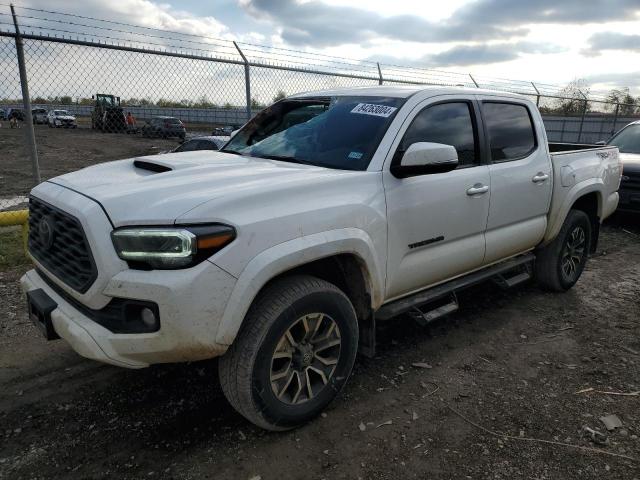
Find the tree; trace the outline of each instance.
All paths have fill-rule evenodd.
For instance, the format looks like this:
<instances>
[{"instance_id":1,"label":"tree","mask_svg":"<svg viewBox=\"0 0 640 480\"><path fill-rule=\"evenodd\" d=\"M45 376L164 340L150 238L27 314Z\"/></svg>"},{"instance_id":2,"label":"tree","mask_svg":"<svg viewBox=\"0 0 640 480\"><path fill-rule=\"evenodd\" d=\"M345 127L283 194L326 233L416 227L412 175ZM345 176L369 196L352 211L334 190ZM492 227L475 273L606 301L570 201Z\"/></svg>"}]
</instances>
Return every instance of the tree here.
<instances>
[{"instance_id":1,"label":"tree","mask_svg":"<svg viewBox=\"0 0 640 480\"><path fill-rule=\"evenodd\" d=\"M624 116L634 115L640 111L640 97L635 98L631 95L628 87L618 89L612 89L607 96L607 101L611 103L611 110L616 111L616 105L619 105L618 110L618 114Z\"/></svg>"},{"instance_id":2,"label":"tree","mask_svg":"<svg viewBox=\"0 0 640 480\"><path fill-rule=\"evenodd\" d=\"M253 98L251 98L251 109L254 110L260 110L264 108L265 107L263 103L262 105L257 99Z\"/></svg>"},{"instance_id":3,"label":"tree","mask_svg":"<svg viewBox=\"0 0 640 480\"><path fill-rule=\"evenodd\" d=\"M274 103L287 97L286 93L282 90L278 90L278 91L274 97L273 96L273 101Z\"/></svg>"},{"instance_id":4,"label":"tree","mask_svg":"<svg viewBox=\"0 0 640 480\"><path fill-rule=\"evenodd\" d=\"M589 110L589 103L587 100L590 90L583 79L577 79L572 81L559 92L555 107L554 108L554 113L560 113L564 115L579 115Z\"/></svg>"}]
</instances>

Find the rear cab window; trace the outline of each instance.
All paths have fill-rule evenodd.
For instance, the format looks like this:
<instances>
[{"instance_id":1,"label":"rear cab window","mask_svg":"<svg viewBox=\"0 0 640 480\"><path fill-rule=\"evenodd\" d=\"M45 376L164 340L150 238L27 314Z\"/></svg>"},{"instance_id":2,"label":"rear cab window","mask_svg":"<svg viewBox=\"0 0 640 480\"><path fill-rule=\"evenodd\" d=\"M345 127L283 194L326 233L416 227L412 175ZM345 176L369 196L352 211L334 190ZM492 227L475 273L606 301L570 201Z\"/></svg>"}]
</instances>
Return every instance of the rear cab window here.
<instances>
[{"instance_id":1,"label":"rear cab window","mask_svg":"<svg viewBox=\"0 0 640 480\"><path fill-rule=\"evenodd\" d=\"M492 161L497 162L513 161L527 157L536 149L538 144L532 118L528 108L523 104L493 101L483 101L482 106L482 113L489 141Z\"/></svg>"}]
</instances>

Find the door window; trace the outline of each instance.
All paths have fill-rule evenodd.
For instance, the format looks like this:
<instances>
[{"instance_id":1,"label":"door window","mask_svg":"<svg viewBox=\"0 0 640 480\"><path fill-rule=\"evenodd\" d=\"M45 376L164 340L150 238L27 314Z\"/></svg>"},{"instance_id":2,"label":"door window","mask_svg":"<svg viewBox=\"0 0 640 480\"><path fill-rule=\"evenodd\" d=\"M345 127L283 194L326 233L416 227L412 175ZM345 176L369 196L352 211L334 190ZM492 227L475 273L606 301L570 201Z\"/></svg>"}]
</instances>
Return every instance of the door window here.
<instances>
[{"instance_id":1,"label":"door window","mask_svg":"<svg viewBox=\"0 0 640 480\"><path fill-rule=\"evenodd\" d=\"M486 125L489 137L492 161L497 162L511 161L526 157L535 150L537 144L532 119L526 106L520 104L491 102L484 102L482 107L484 120Z\"/></svg>"},{"instance_id":2,"label":"door window","mask_svg":"<svg viewBox=\"0 0 640 480\"><path fill-rule=\"evenodd\" d=\"M480 161L476 129L471 105L466 102L452 102L438 104L427 107L416 116L407 130L401 142L398 153L403 154L411 144L418 142L431 142L455 146L458 156L459 168L478 165Z\"/></svg>"}]
</instances>

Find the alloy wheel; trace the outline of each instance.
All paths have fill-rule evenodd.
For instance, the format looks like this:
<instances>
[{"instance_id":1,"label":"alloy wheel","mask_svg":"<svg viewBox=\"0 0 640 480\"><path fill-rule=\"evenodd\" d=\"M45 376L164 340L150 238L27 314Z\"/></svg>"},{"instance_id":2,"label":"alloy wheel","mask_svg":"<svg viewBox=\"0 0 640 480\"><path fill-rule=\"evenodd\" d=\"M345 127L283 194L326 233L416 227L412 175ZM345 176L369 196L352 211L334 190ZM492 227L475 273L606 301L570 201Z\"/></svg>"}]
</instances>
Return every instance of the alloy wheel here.
<instances>
[{"instance_id":1,"label":"alloy wheel","mask_svg":"<svg viewBox=\"0 0 640 480\"><path fill-rule=\"evenodd\" d=\"M567 280L572 281L579 272L580 266L585 256L586 240L586 235L584 229L577 225L568 236L562 251L561 260L561 266L562 272Z\"/></svg>"},{"instance_id":2,"label":"alloy wheel","mask_svg":"<svg viewBox=\"0 0 640 480\"><path fill-rule=\"evenodd\" d=\"M334 373L340 357L341 345L341 339L339 327L329 315L321 313L311 313L298 318L286 331L279 340L273 353L271 362L270 381L274 395L284 403L292 405L302 404L316 397L326 388Z\"/></svg>"}]
</instances>

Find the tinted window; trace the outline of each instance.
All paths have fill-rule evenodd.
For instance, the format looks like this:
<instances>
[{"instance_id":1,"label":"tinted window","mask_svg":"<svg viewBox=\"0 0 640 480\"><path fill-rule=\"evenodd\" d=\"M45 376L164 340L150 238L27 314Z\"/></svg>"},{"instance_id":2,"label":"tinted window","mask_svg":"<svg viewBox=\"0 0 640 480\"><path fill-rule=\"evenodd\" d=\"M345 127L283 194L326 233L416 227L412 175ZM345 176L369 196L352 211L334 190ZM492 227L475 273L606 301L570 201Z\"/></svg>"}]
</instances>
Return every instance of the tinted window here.
<instances>
[{"instance_id":1,"label":"tinted window","mask_svg":"<svg viewBox=\"0 0 640 480\"><path fill-rule=\"evenodd\" d=\"M468 103L457 102L434 105L426 108L416 116L407 130L401 143L399 151L403 152L412 144L418 142L429 142L455 146L458 154L459 166L465 166L479 164L478 150L471 109Z\"/></svg>"},{"instance_id":2,"label":"tinted window","mask_svg":"<svg viewBox=\"0 0 640 480\"><path fill-rule=\"evenodd\" d=\"M330 168L365 171L382 137L405 99L400 98L369 96L335 96L333 97L311 97L288 99L278 102L259 113L233 137L225 147L223 151L284 161L306 163Z\"/></svg>"},{"instance_id":3,"label":"tinted window","mask_svg":"<svg viewBox=\"0 0 640 480\"><path fill-rule=\"evenodd\" d=\"M214 142L207 140L201 140L193 139L195 140L190 140L184 143L174 150L174 152L184 152L200 150L218 150L218 148Z\"/></svg>"},{"instance_id":4,"label":"tinted window","mask_svg":"<svg viewBox=\"0 0 640 480\"><path fill-rule=\"evenodd\" d=\"M189 140L182 144L173 151L176 152L186 152L198 150L199 148L200 141L198 140Z\"/></svg>"},{"instance_id":5,"label":"tinted window","mask_svg":"<svg viewBox=\"0 0 640 480\"><path fill-rule=\"evenodd\" d=\"M535 149L536 143L533 125L527 107L520 105L503 103L485 102L483 106L484 121L487 127L490 143L492 161L506 161L521 158L527 155Z\"/></svg>"},{"instance_id":6,"label":"tinted window","mask_svg":"<svg viewBox=\"0 0 640 480\"><path fill-rule=\"evenodd\" d=\"M640 124L635 124L626 127L606 143L609 145L613 145L618 147L621 153L629 153L640 154Z\"/></svg>"}]
</instances>

